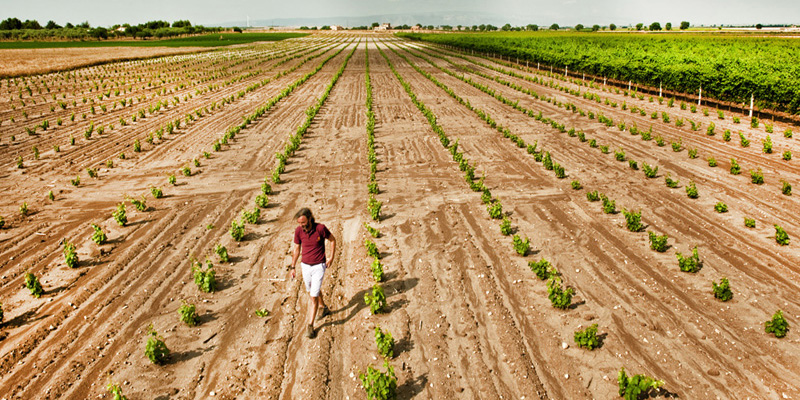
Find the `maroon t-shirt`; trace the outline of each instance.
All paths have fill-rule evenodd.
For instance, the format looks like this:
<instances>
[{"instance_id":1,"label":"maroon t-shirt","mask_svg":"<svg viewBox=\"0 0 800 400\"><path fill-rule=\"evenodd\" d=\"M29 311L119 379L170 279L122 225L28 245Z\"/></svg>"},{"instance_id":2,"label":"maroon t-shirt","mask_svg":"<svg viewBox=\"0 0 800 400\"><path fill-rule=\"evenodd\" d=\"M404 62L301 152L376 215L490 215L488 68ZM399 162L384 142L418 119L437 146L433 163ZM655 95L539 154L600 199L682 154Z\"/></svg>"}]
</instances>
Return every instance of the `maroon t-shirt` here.
<instances>
[{"instance_id":1,"label":"maroon t-shirt","mask_svg":"<svg viewBox=\"0 0 800 400\"><path fill-rule=\"evenodd\" d=\"M305 232L300 225L296 229L294 237L294 244L301 244L301 262L309 265L313 265L325 262L325 240L332 235L325 225L318 223L314 223L310 232Z\"/></svg>"}]
</instances>

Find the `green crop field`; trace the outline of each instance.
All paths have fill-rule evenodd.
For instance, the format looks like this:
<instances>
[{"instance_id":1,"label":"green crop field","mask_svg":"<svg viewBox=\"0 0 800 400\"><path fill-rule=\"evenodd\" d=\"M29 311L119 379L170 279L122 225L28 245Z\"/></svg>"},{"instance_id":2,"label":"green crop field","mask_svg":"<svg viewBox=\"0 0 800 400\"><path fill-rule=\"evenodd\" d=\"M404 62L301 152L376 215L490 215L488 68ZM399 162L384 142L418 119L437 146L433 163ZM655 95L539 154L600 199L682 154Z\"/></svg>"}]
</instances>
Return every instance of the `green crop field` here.
<instances>
[{"instance_id":1,"label":"green crop field","mask_svg":"<svg viewBox=\"0 0 800 400\"><path fill-rule=\"evenodd\" d=\"M242 44L264 41L277 41L292 38L306 36L306 33L281 32L279 33L216 33L180 38L157 40L104 40L68 41L28 41L0 42L0 49L22 49L55 48L94 47L212 47Z\"/></svg>"},{"instance_id":2,"label":"green crop field","mask_svg":"<svg viewBox=\"0 0 800 400\"><path fill-rule=\"evenodd\" d=\"M763 106L793 113L800 113L800 66L796 62L800 57L800 48L796 39L776 37L758 37L739 35L686 34L624 34L553 32L504 32L500 33L433 34L401 33L403 37L459 47L465 49L518 58L522 61L539 62L546 65L599 76L635 82L656 87L662 84L665 89L694 94L702 87L703 95L726 101L748 102L753 94L757 103Z\"/></svg>"}]
</instances>

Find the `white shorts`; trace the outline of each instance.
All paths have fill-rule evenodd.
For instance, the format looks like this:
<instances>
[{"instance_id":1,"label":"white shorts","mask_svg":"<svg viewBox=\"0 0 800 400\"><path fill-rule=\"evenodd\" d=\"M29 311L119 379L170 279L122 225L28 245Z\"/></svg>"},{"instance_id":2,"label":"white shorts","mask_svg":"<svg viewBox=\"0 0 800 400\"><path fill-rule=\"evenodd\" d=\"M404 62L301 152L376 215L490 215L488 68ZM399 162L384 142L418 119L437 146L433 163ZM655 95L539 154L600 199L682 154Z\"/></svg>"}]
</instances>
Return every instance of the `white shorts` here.
<instances>
[{"instance_id":1,"label":"white shorts","mask_svg":"<svg viewBox=\"0 0 800 400\"><path fill-rule=\"evenodd\" d=\"M309 265L301 262L300 265L301 265L304 282L307 290L311 297L319 297L323 278L325 273L326 267L325 262L313 265Z\"/></svg>"}]
</instances>

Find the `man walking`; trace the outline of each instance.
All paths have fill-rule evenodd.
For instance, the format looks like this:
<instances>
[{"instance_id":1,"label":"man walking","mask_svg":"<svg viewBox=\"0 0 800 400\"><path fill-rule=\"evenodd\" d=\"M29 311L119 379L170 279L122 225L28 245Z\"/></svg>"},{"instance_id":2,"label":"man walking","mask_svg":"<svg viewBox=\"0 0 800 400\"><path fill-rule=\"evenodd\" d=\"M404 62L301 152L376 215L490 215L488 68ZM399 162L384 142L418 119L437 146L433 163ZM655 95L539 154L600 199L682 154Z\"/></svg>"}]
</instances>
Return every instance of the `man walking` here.
<instances>
[{"instance_id":1,"label":"man walking","mask_svg":"<svg viewBox=\"0 0 800 400\"><path fill-rule=\"evenodd\" d=\"M295 217L299 226L295 229L293 255L290 269L293 280L295 276L295 267L298 257L302 254L301 265L303 277L306 288L310 295L307 319L306 337L312 338L315 334L313 325L317 312L318 307L323 307L319 320L331 313L323 299L321 292L321 285L326 269L334 262L336 242L334 237L325 225L315 222L313 215L308 208L302 208L296 213ZM326 239L331 242L330 256L326 260L325 243Z\"/></svg>"}]
</instances>

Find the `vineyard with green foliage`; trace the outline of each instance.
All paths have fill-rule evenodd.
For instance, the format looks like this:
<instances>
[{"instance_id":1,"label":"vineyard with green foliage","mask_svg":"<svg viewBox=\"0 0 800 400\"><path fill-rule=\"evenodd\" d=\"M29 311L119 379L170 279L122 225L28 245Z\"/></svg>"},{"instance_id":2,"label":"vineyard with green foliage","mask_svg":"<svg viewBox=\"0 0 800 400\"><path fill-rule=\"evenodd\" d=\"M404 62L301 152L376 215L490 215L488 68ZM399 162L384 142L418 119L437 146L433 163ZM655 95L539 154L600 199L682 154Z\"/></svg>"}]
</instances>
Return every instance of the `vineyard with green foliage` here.
<instances>
[{"instance_id":1,"label":"vineyard with green foliage","mask_svg":"<svg viewBox=\"0 0 800 400\"><path fill-rule=\"evenodd\" d=\"M760 105L796 114L800 111L800 66L791 60L800 59L800 49L792 39L736 36L686 35L649 35L564 33L539 32L531 33L506 32L483 34L443 34L399 33L401 37L452 46L469 51L474 51L517 59L521 62L539 63L570 72L592 74L600 79L604 77L651 86L695 95L702 86L703 96L739 103L748 102L752 94Z\"/></svg>"}]
</instances>

